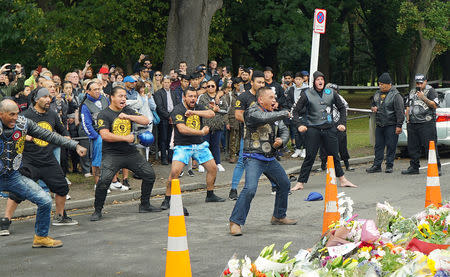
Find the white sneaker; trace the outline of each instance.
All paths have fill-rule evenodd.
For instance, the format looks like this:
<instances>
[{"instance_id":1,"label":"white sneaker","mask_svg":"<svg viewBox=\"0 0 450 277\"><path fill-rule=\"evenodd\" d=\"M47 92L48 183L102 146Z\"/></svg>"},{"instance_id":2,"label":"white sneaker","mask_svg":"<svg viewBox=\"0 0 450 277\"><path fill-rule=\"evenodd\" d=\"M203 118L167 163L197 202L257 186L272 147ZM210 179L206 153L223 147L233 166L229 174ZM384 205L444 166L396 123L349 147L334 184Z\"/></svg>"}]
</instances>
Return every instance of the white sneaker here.
<instances>
[{"instance_id":1,"label":"white sneaker","mask_svg":"<svg viewBox=\"0 0 450 277\"><path fill-rule=\"evenodd\" d=\"M117 181L112 183L111 183L109 188L112 190L120 190L122 187L122 183L121 183Z\"/></svg>"},{"instance_id":2,"label":"white sneaker","mask_svg":"<svg viewBox=\"0 0 450 277\"><path fill-rule=\"evenodd\" d=\"M66 196L66 200L70 200L71 198L71 197L68 193Z\"/></svg>"},{"instance_id":3,"label":"white sneaker","mask_svg":"<svg viewBox=\"0 0 450 277\"><path fill-rule=\"evenodd\" d=\"M66 177L65 177L67 184L70 185L72 184L70 180Z\"/></svg>"},{"instance_id":4,"label":"white sneaker","mask_svg":"<svg viewBox=\"0 0 450 277\"><path fill-rule=\"evenodd\" d=\"M302 151L303 150L297 149L295 149L295 152L290 156L293 158L297 158L301 155Z\"/></svg>"},{"instance_id":5,"label":"white sneaker","mask_svg":"<svg viewBox=\"0 0 450 277\"><path fill-rule=\"evenodd\" d=\"M94 176L90 173L86 173L85 175L84 173L84 177L88 178Z\"/></svg>"},{"instance_id":6,"label":"white sneaker","mask_svg":"<svg viewBox=\"0 0 450 277\"><path fill-rule=\"evenodd\" d=\"M306 156L306 149L302 149L301 152L300 156L301 158L305 158Z\"/></svg>"},{"instance_id":7,"label":"white sneaker","mask_svg":"<svg viewBox=\"0 0 450 277\"><path fill-rule=\"evenodd\" d=\"M217 164L218 171L221 172L225 172L225 168L220 164Z\"/></svg>"},{"instance_id":8,"label":"white sneaker","mask_svg":"<svg viewBox=\"0 0 450 277\"><path fill-rule=\"evenodd\" d=\"M206 171L205 170L203 166L201 165L199 165L198 168L198 172L202 173Z\"/></svg>"}]
</instances>

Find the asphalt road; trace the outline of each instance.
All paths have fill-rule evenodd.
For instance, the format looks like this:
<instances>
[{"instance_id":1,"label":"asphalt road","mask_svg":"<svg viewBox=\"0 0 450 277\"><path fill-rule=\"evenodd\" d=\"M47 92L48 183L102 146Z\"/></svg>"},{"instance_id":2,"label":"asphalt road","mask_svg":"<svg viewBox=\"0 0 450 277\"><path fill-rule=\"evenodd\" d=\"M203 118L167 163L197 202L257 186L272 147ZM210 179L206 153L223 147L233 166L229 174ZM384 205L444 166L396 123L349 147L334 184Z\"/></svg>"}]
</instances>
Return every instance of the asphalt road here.
<instances>
[{"instance_id":1,"label":"asphalt road","mask_svg":"<svg viewBox=\"0 0 450 277\"><path fill-rule=\"evenodd\" d=\"M69 213L81 224L77 226L63 227L51 227L51 236L64 241L64 247L59 249L31 249L34 222L34 218L14 221L11 227L12 236L0 238L0 276L130 276L164 276L167 239L168 212L144 214L137 213L137 202L129 202L105 207L103 220L94 223L89 221L89 216L92 210L76 210ZM239 237L231 237L228 233L228 219L235 202L204 203L205 191L200 191L183 194L183 202L192 214L186 219L192 271L193 276L215 277L220 275L230 257L236 252L241 258L247 253L253 260L264 246L274 243L281 248L284 243L293 240L291 256L294 256L299 249L311 247L320 236L322 225L323 201L315 202L307 202L303 200L309 192L316 191L323 194L325 189L325 172L312 175L304 191L293 193L289 199L288 217L299 219L299 224L294 226L271 226L270 221L274 196L270 194L270 185L265 181L261 183L251 208L243 236ZM400 208L404 216L410 216L423 209L425 197L426 171L421 169L421 175L407 176L400 175L400 169L407 167L407 160L395 162L395 172L391 174L379 173L368 175L364 170L368 165L357 166L356 171L345 175L360 188L355 189L338 187L338 191L343 191L355 201L354 209L360 218L375 218L375 206L377 202L389 201L393 206ZM443 166L444 174L441 178L441 191L444 199L449 199L450 164ZM216 191L219 196L227 195L228 189L223 188ZM160 204L162 198L152 199L153 204ZM450 158L444 158L441 163L450 163Z\"/></svg>"}]
</instances>

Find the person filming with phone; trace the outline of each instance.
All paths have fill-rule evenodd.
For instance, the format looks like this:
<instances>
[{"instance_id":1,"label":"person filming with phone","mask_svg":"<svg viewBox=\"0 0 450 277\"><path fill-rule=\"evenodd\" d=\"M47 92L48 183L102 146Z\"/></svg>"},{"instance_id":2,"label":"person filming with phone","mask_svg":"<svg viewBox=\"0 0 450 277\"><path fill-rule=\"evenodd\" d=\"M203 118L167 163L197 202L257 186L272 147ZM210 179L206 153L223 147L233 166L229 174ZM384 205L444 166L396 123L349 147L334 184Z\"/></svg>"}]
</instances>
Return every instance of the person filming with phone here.
<instances>
[{"instance_id":1,"label":"person filming with phone","mask_svg":"<svg viewBox=\"0 0 450 277\"><path fill-rule=\"evenodd\" d=\"M7 64L9 63L3 65L0 69L0 101L5 97L9 96L11 97L15 96L19 92L24 90L25 77L22 73L22 66L19 64Z\"/></svg>"},{"instance_id":2,"label":"person filming with phone","mask_svg":"<svg viewBox=\"0 0 450 277\"><path fill-rule=\"evenodd\" d=\"M439 101L437 93L433 88L427 88L427 77L423 74L415 74L416 89L411 90L406 101L407 140L409 157L411 158L409 167L400 173L408 175L413 174L419 174L420 160L423 147L427 150L426 153L428 153L429 142L432 141L437 142L436 119L436 109L439 105ZM436 152L439 175L441 175L441 166L438 153L436 148Z\"/></svg>"}]
</instances>

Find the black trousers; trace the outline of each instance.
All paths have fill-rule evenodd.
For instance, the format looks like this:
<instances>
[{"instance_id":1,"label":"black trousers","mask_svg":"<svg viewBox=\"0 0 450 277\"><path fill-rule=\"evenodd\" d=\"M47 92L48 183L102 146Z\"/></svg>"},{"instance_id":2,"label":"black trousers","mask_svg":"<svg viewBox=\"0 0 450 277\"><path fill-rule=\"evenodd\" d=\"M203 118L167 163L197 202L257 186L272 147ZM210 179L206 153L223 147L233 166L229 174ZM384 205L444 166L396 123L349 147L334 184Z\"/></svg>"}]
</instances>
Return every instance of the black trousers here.
<instances>
[{"instance_id":1,"label":"black trousers","mask_svg":"<svg viewBox=\"0 0 450 277\"><path fill-rule=\"evenodd\" d=\"M377 167L380 167L383 161L384 157L384 151L386 147L386 168L392 168L394 163L395 156L398 139L398 135L395 133L396 127L394 124L389 126L381 127L377 126L375 132L375 157L373 165Z\"/></svg>"},{"instance_id":2,"label":"black trousers","mask_svg":"<svg viewBox=\"0 0 450 277\"><path fill-rule=\"evenodd\" d=\"M79 141L79 145L85 147L87 150L88 151L86 155L80 158L80 163L81 169L83 174L90 173L91 171L91 160L90 155L91 157L90 150L90 140L88 139L80 139ZM84 131L82 127L80 127L79 130L79 136L82 137L86 137L87 135Z\"/></svg>"},{"instance_id":3,"label":"black trousers","mask_svg":"<svg viewBox=\"0 0 450 277\"><path fill-rule=\"evenodd\" d=\"M151 193L155 180L155 174L153 168L137 150L126 155L122 155L102 153L102 163L100 177L96 187L94 206L96 210L100 210L103 208L107 193L107 191L115 175L121 168L125 168L129 169L142 178L141 193L141 204L148 204Z\"/></svg>"},{"instance_id":4,"label":"black trousers","mask_svg":"<svg viewBox=\"0 0 450 277\"><path fill-rule=\"evenodd\" d=\"M347 136L346 131L342 132L338 130L337 134L339 151L340 159L344 161L344 163L347 166L348 161L350 157L348 152L347 145ZM322 162L322 169L326 169L327 155L328 157L325 147L322 141L322 145L320 147L320 158Z\"/></svg>"},{"instance_id":5,"label":"black trousers","mask_svg":"<svg viewBox=\"0 0 450 277\"><path fill-rule=\"evenodd\" d=\"M168 120L161 120L159 124L158 125L158 135L159 149L161 152L161 160L169 159L172 158L167 156L170 155L169 146L172 133L173 127L169 122Z\"/></svg>"},{"instance_id":6,"label":"black trousers","mask_svg":"<svg viewBox=\"0 0 450 277\"><path fill-rule=\"evenodd\" d=\"M340 132L334 127L326 129L320 129L313 127L308 127L305 135L306 151L306 157L303 163L301 168L299 177L298 182L306 183L307 182L318 151L321 144L325 145L326 152L329 156L333 156L336 174L336 177L340 177L344 175L340 162L338 152L339 148L338 143L338 137L337 133Z\"/></svg>"},{"instance_id":7,"label":"black trousers","mask_svg":"<svg viewBox=\"0 0 450 277\"><path fill-rule=\"evenodd\" d=\"M407 124L407 130L408 134L407 138L408 146L408 152L411 159L410 164L411 167L417 169L420 167L420 159L423 149L425 149L428 157L429 143L431 141L437 142L436 122L427 122L425 123L411 123ZM441 167L439 155L436 146L436 151L437 163L439 168Z\"/></svg>"}]
</instances>

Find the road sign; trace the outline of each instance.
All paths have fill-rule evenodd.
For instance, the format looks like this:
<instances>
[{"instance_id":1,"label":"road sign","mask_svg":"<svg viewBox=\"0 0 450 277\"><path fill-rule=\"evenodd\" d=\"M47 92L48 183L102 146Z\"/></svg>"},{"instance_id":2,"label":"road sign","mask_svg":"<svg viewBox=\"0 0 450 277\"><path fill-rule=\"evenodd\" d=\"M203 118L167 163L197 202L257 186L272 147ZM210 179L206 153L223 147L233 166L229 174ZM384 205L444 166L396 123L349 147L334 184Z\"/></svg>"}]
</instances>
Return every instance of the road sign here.
<instances>
[{"instance_id":1,"label":"road sign","mask_svg":"<svg viewBox=\"0 0 450 277\"><path fill-rule=\"evenodd\" d=\"M325 33L326 25L326 10L322 9L315 9L314 20L314 27L313 31L316 33L323 34Z\"/></svg>"}]
</instances>

